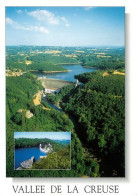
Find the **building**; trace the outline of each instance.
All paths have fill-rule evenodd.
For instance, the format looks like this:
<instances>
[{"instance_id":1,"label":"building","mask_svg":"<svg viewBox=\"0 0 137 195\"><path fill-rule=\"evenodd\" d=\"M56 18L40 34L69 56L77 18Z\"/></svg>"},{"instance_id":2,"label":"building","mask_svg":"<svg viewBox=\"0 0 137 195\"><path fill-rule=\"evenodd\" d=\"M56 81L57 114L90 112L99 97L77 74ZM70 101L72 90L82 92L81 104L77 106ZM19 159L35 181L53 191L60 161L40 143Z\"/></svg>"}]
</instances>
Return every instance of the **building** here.
<instances>
[{"instance_id":1,"label":"building","mask_svg":"<svg viewBox=\"0 0 137 195\"><path fill-rule=\"evenodd\" d=\"M47 93L53 93L57 90L53 89L49 89L45 88L44 92Z\"/></svg>"}]
</instances>

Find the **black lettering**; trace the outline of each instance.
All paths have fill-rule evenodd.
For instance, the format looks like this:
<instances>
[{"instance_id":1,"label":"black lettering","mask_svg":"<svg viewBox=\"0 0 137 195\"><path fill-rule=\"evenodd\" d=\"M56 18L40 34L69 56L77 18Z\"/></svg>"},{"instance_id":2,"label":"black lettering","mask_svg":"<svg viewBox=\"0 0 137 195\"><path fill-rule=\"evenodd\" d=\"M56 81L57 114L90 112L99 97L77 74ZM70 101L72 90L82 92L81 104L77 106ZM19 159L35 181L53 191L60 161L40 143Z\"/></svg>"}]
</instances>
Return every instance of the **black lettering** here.
<instances>
[{"instance_id":1,"label":"black lettering","mask_svg":"<svg viewBox=\"0 0 137 195\"><path fill-rule=\"evenodd\" d=\"M115 193L119 193L119 186L117 184L115 187Z\"/></svg>"},{"instance_id":2,"label":"black lettering","mask_svg":"<svg viewBox=\"0 0 137 195\"><path fill-rule=\"evenodd\" d=\"M19 193L24 193L23 187L21 185L18 192Z\"/></svg>"},{"instance_id":3,"label":"black lettering","mask_svg":"<svg viewBox=\"0 0 137 195\"><path fill-rule=\"evenodd\" d=\"M45 186L43 184L41 187L41 193L45 193Z\"/></svg>"},{"instance_id":4,"label":"black lettering","mask_svg":"<svg viewBox=\"0 0 137 195\"><path fill-rule=\"evenodd\" d=\"M62 185L58 185L56 186L52 185L51 188L51 193L56 193L54 192L61 193L62 193L61 186Z\"/></svg>"},{"instance_id":5,"label":"black lettering","mask_svg":"<svg viewBox=\"0 0 137 195\"><path fill-rule=\"evenodd\" d=\"M15 193L16 193L18 189L18 185L16 188L16 190L14 186L12 186Z\"/></svg>"},{"instance_id":6,"label":"black lettering","mask_svg":"<svg viewBox=\"0 0 137 195\"><path fill-rule=\"evenodd\" d=\"M91 186L87 185L84 187L84 191L87 193L90 193L90 191L87 191L89 186L90 189L90 187Z\"/></svg>"},{"instance_id":7,"label":"black lettering","mask_svg":"<svg viewBox=\"0 0 137 195\"><path fill-rule=\"evenodd\" d=\"M96 193L95 186L93 184L91 187L91 193Z\"/></svg>"},{"instance_id":8,"label":"black lettering","mask_svg":"<svg viewBox=\"0 0 137 195\"><path fill-rule=\"evenodd\" d=\"M110 185L109 188L109 193L113 193L114 192L114 188L113 185Z\"/></svg>"}]
</instances>

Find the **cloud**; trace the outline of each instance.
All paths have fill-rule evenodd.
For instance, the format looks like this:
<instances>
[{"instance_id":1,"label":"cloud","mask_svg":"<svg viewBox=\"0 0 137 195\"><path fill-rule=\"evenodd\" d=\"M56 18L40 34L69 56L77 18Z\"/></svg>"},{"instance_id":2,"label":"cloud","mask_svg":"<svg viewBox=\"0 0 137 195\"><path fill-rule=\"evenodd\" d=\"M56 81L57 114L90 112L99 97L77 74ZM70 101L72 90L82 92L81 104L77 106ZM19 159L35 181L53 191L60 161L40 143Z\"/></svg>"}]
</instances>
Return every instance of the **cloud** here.
<instances>
[{"instance_id":1,"label":"cloud","mask_svg":"<svg viewBox=\"0 0 137 195\"><path fill-rule=\"evenodd\" d=\"M42 26L31 26L30 29L32 31L39 32L47 34L49 34L49 30Z\"/></svg>"},{"instance_id":2,"label":"cloud","mask_svg":"<svg viewBox=\"0 0 137 195\"><path fill-rule=\"evenodd\" d=\"M34 10L36 11L27 12L28 15L31 16L37 20L44 23L52 25L58 25L62 23L63 21L63 24L67 27L71 26L70 25L68 21L65 17L55 16L55 14L49 11L45 10Z\"/></svg>"},{"instance_id":3,"label":"cloud","mask_svg":"<svg viewBox=\"0 0 137 195\"><path fill-rule=\"evenodd\" d=\"M12 25L14 24L13 20L9 18L6 18L6 23Z\"/></svg>"},{"instance_id":4,"label":"cloud","mask_svg":"<svg viewBox=\"0 0 137 195\"><path fill-rule=\"evenodd\" d=\"M61 19L65 24L66 27L69 27L70 25L68 21L65 17L61 17Z\"/></svg>"},{"instance_id":5,"label":"cloud","mask_svg":"<svg viewBox=\"0 0 137 195\"><path fill-rule=\"evenodd\" d=\"M29 15L35 18L36 20L45 22L49 24L56 25L58 25L60 23L58 18L52 13L46 10L34 10L36 11L27 12L28 14Z\"/></svg>"},{"instance_id":6,"label":"cloud","mask_svg":"<svg viewBox=\"0 0 137 195\"><path fill-rule=\"evenodd\" d=\"M22 10L18 10L16 11L18 14L22 14L24 12Z\"/></svg>"},{"instance_id":7,"label":"cloud","mask_svg":"<svg viewBox=\"0 0 137 195\"><path fill-rule=\"evenodd\" d=\"M84 7L84 10L89 11L89 10L95 8L92 6L88 6L90 7Z\"/></svg>"},{"instance_id":8,"label":"cloud","mask_svg":"<svg viewBox=\"0 0 137 195\"><path fill-rule=\"evenodd\" d=\"M35 25L25 26L21 25L9 18L6 18L6 22L7 24L12 26L14 28L24 30L26 31L39 32L47 34L49 34L49 30L42 26L33 26Z\"/></svg>"}]
</instances>

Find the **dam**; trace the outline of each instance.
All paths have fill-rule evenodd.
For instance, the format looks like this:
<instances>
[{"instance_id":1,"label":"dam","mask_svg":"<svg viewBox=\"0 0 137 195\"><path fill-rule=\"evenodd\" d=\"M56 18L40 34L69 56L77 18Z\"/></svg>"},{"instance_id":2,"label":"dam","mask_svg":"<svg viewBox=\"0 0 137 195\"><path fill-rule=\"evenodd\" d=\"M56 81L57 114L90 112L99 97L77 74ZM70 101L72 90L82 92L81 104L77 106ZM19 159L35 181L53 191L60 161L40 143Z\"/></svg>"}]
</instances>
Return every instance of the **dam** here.
<instances>
[{"instance_id":1,"label":"dam","mask_svg":"<svg viewBox=\"0 0 137 195\"><path fill-rule=\"evenodd\" d=\"M68 85L74 84L74 82L64 80L54 79L52 78L38 77L38 80L41 81L42 84L44 88L52 90L56 90Z\"/></svg>"}]
</instances>

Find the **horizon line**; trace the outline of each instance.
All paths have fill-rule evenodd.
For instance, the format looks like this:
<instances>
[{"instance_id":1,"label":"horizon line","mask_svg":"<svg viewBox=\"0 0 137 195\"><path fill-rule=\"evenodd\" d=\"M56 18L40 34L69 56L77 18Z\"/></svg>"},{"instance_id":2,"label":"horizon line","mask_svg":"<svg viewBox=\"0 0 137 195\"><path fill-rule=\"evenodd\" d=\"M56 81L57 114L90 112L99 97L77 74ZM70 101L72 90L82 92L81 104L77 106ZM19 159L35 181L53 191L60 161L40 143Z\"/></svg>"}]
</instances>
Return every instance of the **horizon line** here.
<instances>
[{"instance_id":1,"label":"horizon line","mask_svg":"<svg viewBox=\"0 0 137 195\"><path fill-rule=\"evenodd\" d=\"M45 139L56 140L71 140L69 139L53 139L45 137L41 138L43 137L39 138L33 138L23 137L19 137L17 138L13 138L16 139L21 139L19 138L26 139L24 138L31 139L44 139L47 138Z\"/></svg>"},{"instance_id":2,"label":"horizon line","mask_svg":"<svg viewBox=\"0 0 137 195\"><path fill-rule=\"evenodd\" d=\"M6 47L10 47L15 46L19 47L20 46L27 46L40 47L125 47L125 45L116 46L114 45L100 45L96 46L98 45L88 46L69 46L65 45L67 46L55 45L6 45Z\"/></svg>"}]
</instances>

